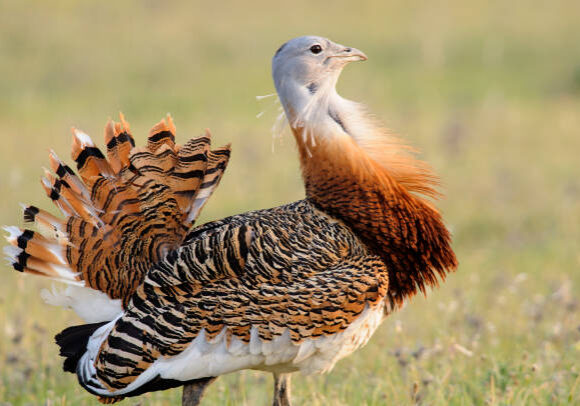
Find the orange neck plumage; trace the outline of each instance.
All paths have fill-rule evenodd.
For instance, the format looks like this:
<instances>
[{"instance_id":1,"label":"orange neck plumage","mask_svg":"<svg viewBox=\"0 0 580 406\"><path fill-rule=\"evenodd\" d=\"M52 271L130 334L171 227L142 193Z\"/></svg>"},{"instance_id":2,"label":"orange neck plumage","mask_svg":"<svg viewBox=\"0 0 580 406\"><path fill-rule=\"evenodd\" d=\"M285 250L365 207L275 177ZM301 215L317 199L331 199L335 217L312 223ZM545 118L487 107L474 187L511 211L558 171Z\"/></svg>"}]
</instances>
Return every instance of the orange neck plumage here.
<instances>
[{"instance_id":1,"label":"orange neck plumage","mask_svg":"<svg viewBox=\"0 0 580 406\"><path fill-rule=\"evenodd\" d=\"M331 215L341 219L378 255L385 261L389 270L389 298L391 307L399 307L407 297L411 297L419 290L425 293L425 287L438 285L437 275L443 279L447 272L457 267L457 260L450 246L450 235L438 211L428 202L412 193L417 192L433 196L436 179L423 164L408 155L389 171L388 163L378 162L349 136L345 134L330 138L316 139L316 146L303 137L300 129L292 129L299 147L302 170L307 196L317 207Z\"/></svg>"}]
</instances>

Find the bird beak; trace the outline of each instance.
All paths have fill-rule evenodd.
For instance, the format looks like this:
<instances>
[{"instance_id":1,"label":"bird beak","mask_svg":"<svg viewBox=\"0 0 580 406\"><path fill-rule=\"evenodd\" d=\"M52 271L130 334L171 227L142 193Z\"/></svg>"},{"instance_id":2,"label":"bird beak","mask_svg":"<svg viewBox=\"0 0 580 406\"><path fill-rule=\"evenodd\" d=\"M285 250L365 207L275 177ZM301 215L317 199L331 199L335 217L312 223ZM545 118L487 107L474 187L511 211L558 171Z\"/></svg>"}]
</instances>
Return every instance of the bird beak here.
<instances>
[{"instance_id":1,"label":"bird beak","mask_svg":"<svg viewBox=\"0 0 580 406\"><path fill-rule=\"evenodd\" d=\"M334 57L339 58L345 62L364 61L368 59L365 53L355 48L345 47L336 54L335 53Z\"/></svg>"}]
</instances>

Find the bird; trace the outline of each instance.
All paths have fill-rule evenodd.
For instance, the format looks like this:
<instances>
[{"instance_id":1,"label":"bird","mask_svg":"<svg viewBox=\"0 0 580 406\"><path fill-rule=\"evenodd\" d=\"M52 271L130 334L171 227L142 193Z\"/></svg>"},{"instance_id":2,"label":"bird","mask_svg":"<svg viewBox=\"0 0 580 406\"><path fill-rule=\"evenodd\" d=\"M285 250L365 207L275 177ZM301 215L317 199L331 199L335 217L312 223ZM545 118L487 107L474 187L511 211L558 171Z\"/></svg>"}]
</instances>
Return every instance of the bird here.
<instances>
[{"instance_id":1,"label":"bird","mask_svg":"<svg viewBox=\"0 0 580 406\"><path fill-rule=\"evenodd\" d=\"M56 336L66 371L76 374L81 386L107 404L144 393L181 386L199 388L194 405L199 402L206 386L221 375L247 368L274 374L274 406L291 405L291 375L297 371L307 375L330 372L337 362L366 344L385 318L402 307L418 293L425 294L459 266L451 245L451 235L434 203L441 197L438 177L408 144L385 128L362 105L339 96L335 86L344 67L352 62L368 60L364 52L318 36L301 36L280 45L272 60L272 74L276 91L297 146L306 197L278 207L247 212L195 226L200 211L220 182L230 157L230 145L212 150L209 132L180 146L175 143L176 130L170 115L151 129L146 147L135 147L129 126L122 115L120 123L108 122L105 128L106 157L86 134L74 129L72 148L78 175L51 151L51 172L47 171L41 185L66 218L62 219L34 206L24 206L24 221L36 223L38 231L8 226L6 255L15 270L67 282L66 289L42 292L46 302L72 308L85 320L85 324L68 327Z\"/></svg>"}]
</instances>

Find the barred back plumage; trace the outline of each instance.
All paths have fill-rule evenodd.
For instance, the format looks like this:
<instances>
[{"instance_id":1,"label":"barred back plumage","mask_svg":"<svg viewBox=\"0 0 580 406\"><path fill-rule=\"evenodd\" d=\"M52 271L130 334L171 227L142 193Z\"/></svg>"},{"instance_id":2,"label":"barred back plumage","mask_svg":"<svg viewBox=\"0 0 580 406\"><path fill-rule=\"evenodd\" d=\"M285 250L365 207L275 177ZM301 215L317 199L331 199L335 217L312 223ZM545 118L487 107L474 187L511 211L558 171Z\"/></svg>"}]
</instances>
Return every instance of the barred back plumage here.
<instances>
[{"instance_id":1,"label":"barred back plumage","mask_svg":"<svg viewBox=\"0 0 580 406\"><path fill-rule=\"evenodd\" d=\"M435 285L458 266L449 234L437 209L425 196L437 198L437 177L405 145L373 123L357 104L341 98L334 88L341 70L348 62L367 59L362 52L319 37L297 37L278 49L273 60L274 83L298 146L307 198L284 206L240 214L193 228L194 221L221 179L231 153L228 146L211 151L209 133L179 146L175 144L175 127L169 117L152 128L146 147L135 148L127 122L106 124L107 158L97 149L87 135L74 130L72 155L77 164L79 176L51 152L51 172L42 181L47 194L66 216L63 220L33 206L24 207L24 221L36 223L41 233L9 227L7 254L15 270L47 276L81 287L61 295L57 292L43 294L49 302L72 307L91 324L69 327L56 336L66 371L75 372L81 385L105 403L113 403L125 397L186 384L202 389L218 375L249 368L275 373L275 405L289 405L289 373L299 371L306 374L327 372L341 359L366 343L385 317L415 295Z\"/></svg>"},{"instance_id":2,"label":"barred back plumage","mask_svg":"<svg viewBox=\"0 0 580 406\"><path fill-rule=\"evenodd\" d=\"M163 374L164 378L175 371L175 365L166 371L161 360L182 354L201 338L209 343L227 343L221 355L232 360L237 356L251 357L248 367L303 369L311 373L324 371L329 365L326 361L317 366L310 357L313 353L324 352L316 347L315 339L344 332L366 308L376 308L386 293L388 280L386 272L376 272L385 266L378 256L373 255L347 227L315 208L307 199L287 206L239 215L203 226L191 232L182 246L153 267L143 284L138 288L122 318L116 322L100 345L100 350L86 365L94 365L82 379L86 383L97 377L100 385L88 388L98 394L113 393L128 394L141 385L144 372ZM201 358L195 365L188 365L198 378L223 374L237 369L234 362L206 365ZM281 340L288 347L285 354L279 354L267 345ZM326 357L338 359L342 356L331 347Z\"/></svg>"}]
</instances>

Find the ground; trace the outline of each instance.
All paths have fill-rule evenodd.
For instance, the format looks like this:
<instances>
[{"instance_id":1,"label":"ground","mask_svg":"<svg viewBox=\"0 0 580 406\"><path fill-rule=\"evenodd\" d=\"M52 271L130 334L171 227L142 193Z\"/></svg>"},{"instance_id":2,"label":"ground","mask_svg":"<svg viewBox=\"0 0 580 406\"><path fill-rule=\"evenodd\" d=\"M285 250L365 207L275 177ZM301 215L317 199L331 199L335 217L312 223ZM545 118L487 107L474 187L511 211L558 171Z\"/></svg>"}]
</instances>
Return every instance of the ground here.
<instances>
[{"instance_id":1,"label":"ground","mask_svg":"<svg viewBox=\"0 0 580 406\"><path fill-rule=\"evenodd\" d=\"M143 144L148 128L168 111L174 116L182 142L210 127L216 144L233 143L233 155L227 175L204 212L202 221L300 199L303 193L293 141L288 134L272 140L271 128L278 111L271 97L258 102L254 96L274 93L269 71L271 54L286 40L302 34L318 34L365 51L370 60L348 66L338 86L343 96L364 102L374 114L418 148L442 178L446 198L438 203L452 232L460 267L439 288L413 300L404 310L388 318L366 347L343 361L327 377L294 377L293 397L295 405L471 405L580 404L580 54L578 50L580 4L576 1L437 1L412 5L405 1L317 2L186 2L170 5L154 1L96 2L6 0L0 6L0 224L20 224L19 201L50 207L38 182L50 148L67 158L72 124L88 132L101 144L104 121L122 110L132 124L138 142ZM20 275L3 265L0 300L0 405L95 405L94 398L79 387L74 376L63 372L53 334L79 321L72 313L44 305L38 292L52 283ZM273 387L270 375L248 371L224 376L209 388L204 405L268 405ZM125 405L177 405L180 389L125 400Z\"/></svg>"}]
</instances>

